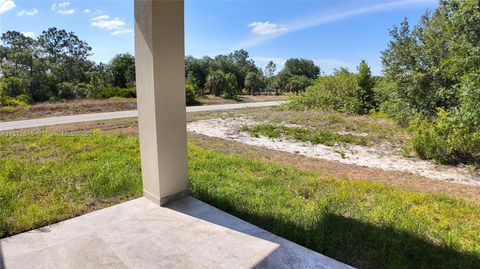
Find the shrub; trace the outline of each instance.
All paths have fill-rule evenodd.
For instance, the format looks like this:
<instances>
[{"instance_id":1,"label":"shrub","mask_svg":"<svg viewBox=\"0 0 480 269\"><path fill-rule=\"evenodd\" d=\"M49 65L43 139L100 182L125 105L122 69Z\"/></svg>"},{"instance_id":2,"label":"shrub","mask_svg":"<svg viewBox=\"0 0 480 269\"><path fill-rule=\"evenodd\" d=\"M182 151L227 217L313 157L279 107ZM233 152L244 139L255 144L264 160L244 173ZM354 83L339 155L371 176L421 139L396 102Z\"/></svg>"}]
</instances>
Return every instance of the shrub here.
<instances>
[{"instance_id":1,"label":"shrub","mask_svg":"<svg viewBox=\"0 0 480 269\"><path fill-rule=\"evenodd\" d=\"M17 77L10 77L2 79L2 88L1 90L3 95L13 98L22 95L28 96L28 91L29 93L28 86L29 86L28 81L25 80Z\"/></svg>"},{"instance_id":2,"label":"shrub","mask_svg":"<svg viewBox=\"0 0 480 269\"><path fill-rule=\"evenodd\" d=\"M116 97L131 98L135 98L136 96L136 87L126 88L115 87L113 86L108 85L101 89L97 97L98 98L107 98Z\"/></svg>"},{"instance_id":3,"label":"shrub","mask_svg":"<svg viewBox=\"0 0 480 269\"><path fill-rule=\"evenodd\" d=\"M237 95L237 91L238 85L237 80L234 74L230 73L228 73L225 77L226 82L225 89L225 97L230 98L232 98L236 96Z\"/></svg>"},{"instance_id":4,"label":"shrub","mask_svg":"<svg viewBox=\"0 0 480 269\"><path fill-rule=\"evenodd\" d=\"M305 92L297 96L292 97L287 105L289 108L297 110L313 109L320 110L335 110L341 112L361 113L362 112L360 99L361 89L358 85L356 76L346 71L340 71L331 76L326 76L319 79L311 86L307 88Z\"/></svg>"},{"instance_id":5,"label":"shrub","mask_svg":"<svg viewBox=\"0 0 480 269\"><path fill-rule=\"evenodd\" d=\"M287 91L296 93L303 92L307 87L311 85L311 80L307 77L303 75L302 76L296 75L294 75L289 78L287 83L285 87Z\"/></svg>"},{"instance_id":6,"label":"shrub","mask_svg":"<svg viewBox=\"0 0 480 269\"><path fill-rule=\"evenodd\" d=\"M429 120L427 119L414 120L411 124L414 134L412 140L414 149L421 158L428 159L433 159L446 164L468 163L473 164L480 165L480 78L477 76L468 76L458 88L460 106L447 111L440 109L437 114L437 118Z\"/></svg>"},{"instance_id":7,"label":"shrub","mask_svg":"<svg viewBox=\"0 0 480 269\"><path fill-rule=\"evenodd\" d=\"M198 102L196 99L197 95L196 92L197 92L195 88L196 88L195 84L187 84L185 85L186 101L186 105L194 105L198 103Z\"/></svg>"},{"instance_id":8,"label":"shrub","mask_svg":"<svg viewBox=\"0 0 480 269\"><path fill-rule=\"evenodd\" d=\"M88 97L89 93L93 91L93 87L91 84L85 83L77 83L63 82L59 84L58 83L57 89L58 87L58 97L62 99L75 99Z\"/></svg>"},{"instance_id":9,"label":"shrub","mask_svg":"<svg viewBox=\"0 0 480 269\"><path fill-rule=\"evenodd\" d=\"M223 92L225 85L225 75L222 71L216 70L218 71L213 71L209 73L206 80L205 87L209 92L210 94L214 94L216 96L220 96Z\"/></svg>"},{"instance_id":10,"label":"shrub","mask_svg":"<svg viewBox=\"0 0 480 269\"><path fill-rule=\"evenodd\" d=\"M7 93L7 83L4 82L6 82L13 81L9 79L3 79L1 80L0 81L0 107L5 106L28 106L30 99L28 95L24 93L25 94L21 94L14 96L12 96Z\"/></svg>"}]
</instances>

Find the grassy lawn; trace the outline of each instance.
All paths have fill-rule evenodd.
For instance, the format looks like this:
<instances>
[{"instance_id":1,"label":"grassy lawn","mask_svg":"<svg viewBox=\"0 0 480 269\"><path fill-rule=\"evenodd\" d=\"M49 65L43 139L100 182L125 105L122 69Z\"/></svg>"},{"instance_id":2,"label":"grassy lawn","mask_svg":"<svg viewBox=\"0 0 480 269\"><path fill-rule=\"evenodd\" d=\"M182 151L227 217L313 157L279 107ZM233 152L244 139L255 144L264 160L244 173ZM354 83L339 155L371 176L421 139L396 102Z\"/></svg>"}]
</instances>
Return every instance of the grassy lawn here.
<instances>
[{"instance_id":1,"label":"grassy lawn","mask_svg":"<svg viewBox=\"0 0 480 269\"><path fill-rule=\"evenodd\" d=\"M480 268L480 207L472 202L440 194L419 192L364 180L346 180L342 178L326 178L315 172L303 171L290 165L285 165L207 150L197 145L189 143L189 166L190 188L194 196L224 210L307 247L350 264L366 268ZM27 136L0 135L0 237L31 229L136 197L140 197L142 191L140 172L138 142L135 136L95 134L71 135L38 134Z\"/></svg>"}]
</instances>

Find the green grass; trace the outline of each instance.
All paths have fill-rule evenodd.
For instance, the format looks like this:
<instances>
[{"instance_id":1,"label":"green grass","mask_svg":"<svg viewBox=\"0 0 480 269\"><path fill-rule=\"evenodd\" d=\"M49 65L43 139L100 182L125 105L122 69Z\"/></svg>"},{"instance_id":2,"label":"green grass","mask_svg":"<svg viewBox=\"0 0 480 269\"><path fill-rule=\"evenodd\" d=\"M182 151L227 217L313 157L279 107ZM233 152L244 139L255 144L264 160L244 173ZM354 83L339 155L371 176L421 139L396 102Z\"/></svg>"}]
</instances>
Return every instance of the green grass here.
<instances>
[{"instance_id":1,"label":"green grass","mask_svg":"<svg viewBox=\"0 0 480 269\"><path fill-rule=\"evenodd\" d=\"M81 135L73 136L51 135L13 136L0 135L0 237L13 234L76 216L95 209L104 207L142 195L142 187L140 171L138 142L135 137L94 135Z\"/></svg>"},{"instance_id":2,"label":"green grass","mask_svg":"<svg viewBox=\"0 0 480 269\"><path fill-rule=\"evenodd\" d=\"M321 179L317 173L300 171L294 167L252 160L208 150L189 144L189 187L194 196L277 234L321 253L362 268L480 268L480 207L470 202L438 194L416 192L365 181L353 181L341 179ZM34 228L86 212L92 208L97 208L142 195L141 188L138 142L135 137L99 134L68 136L39 134L30 136L0 136L0 237Z\"/></svg>"},{"instance_id":3,"label":"green grass","mask_svg":"<svg viewBox=\"0 0 480 269\"><path fill-rule=\"evenodd\" d=\"M248 131L253 137L265 136L269 138L278 138L283 137L305 142L308 141L314 144L323 144L328 146L332 146L338 143L344 143L360 145L367 145L367 140L365 137L351 134L340 134L326 130L319 130L311 128L299 127L290 127L278 124L265 123L267 124L257 124L253 126L249 126L245 125L241 127L241 131Z\"/></svg>"}]
</instances>

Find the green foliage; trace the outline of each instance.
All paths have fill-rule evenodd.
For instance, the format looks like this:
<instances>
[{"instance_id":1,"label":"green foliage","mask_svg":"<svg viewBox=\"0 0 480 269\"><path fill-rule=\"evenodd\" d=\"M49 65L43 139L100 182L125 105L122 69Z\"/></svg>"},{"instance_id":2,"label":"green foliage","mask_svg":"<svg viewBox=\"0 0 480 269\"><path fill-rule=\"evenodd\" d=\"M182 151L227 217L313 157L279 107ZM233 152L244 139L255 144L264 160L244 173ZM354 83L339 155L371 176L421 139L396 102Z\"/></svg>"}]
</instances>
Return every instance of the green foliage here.
<instances>
[{"instance_id":1,"label":"green foliage","mask_svg":"<svg viewBox=\"0 0 480 269\"><path fill-rule=\"evenodd\" d=\"M440 108L436 118L432 119L418 119L411 124L414 131L413 146L418 155L425 159L433 159L445 164L455 164L459 163L474 164L480 167L480 77L471 77L466 79L464 83L459 88L459 100L460 104L458 108L452 109L448 112Z\"/></svg>"},{"instance_id":2,"label":"green foliage","mask_svg":"<svg viewBox=\"0 0 480 269\"><path fill-rule=\"evenodd\" d=\"M118 54L114 56L110 62L109 67L110 71L112 75L112 86L117 87L123 88L134 87L135 85L135 60L134 56L133 56L128 53L123 54Z\"/></svg>"},{"instance_id":3,"label":"green foliage","mask_svg":"<svg viewBox=\"0 0 480 269\"><path fill-rule=\"evenodd\" d=\"M136 89L134 88L123 88L106 85L106 86L102 88L99 92L97 96L97 98L109 98L114 97L131 98L135 98L136 96Z\"/></svg>"},{"instance_id":4,"label":"green foliage","mask_svg":"<svg viewBox=\"0 0 480 269\"><path fill-rule=\"evenodd\" d=\"M61 99L75 99L84 98L89 95L89 94L92 90L92 86L90 84L84 83L78 83L62 82L57 86L58 90L58 97Z\"/></svg>"},{"instance_id":5,"label":"green foliage","mask_svg":"<svg viewBox=\"0 0 480 269\"><path fill-rule=\"evenodd\" d=\"M230 73L227 73L225 77L225 97L230 98L237 96L237 89L238 87L237 80L234 74Z\"/></svg>"},{"instance_id":6,"label":"green foliage","mask_svg":"<svg viewBox=\"0 0 480 269\"><path fill-rule=\"evenodd\" d=\"M285 63L284 67L284 71L290 75L305 76L310 79L316 79L320 74L320 68L314 64L313 60L292 58L293 59L288 59Z\"/></svg>"},{"instance_id":7,"label":"green foliage","mask_svg":"<svg viewBox=\"0 0 480 269\"><path fill-rule=\"evenodd\" d=\"M294 92L298 94L299 93L304 91L307 87L311 85L312 81L307 77L304 75L298 76L300 75L292 75L288 80L287 84L285 85L285 89L290 92Z\"/></svg>"},{"instance_id":8,"label":"green foliage","mask_svg":"<svg viewBox=\"0 0 480 269\"><path fill-rule=\"evenodd\" d=\"M428 159L434 159L443 163L479 163L480 145L479 141L480 101L479 95L480 53L480 32L477 27L480 22L480 10L478 1L474 0L459 1L455 0L441 1L439 7L432 13L426 13L412 31L405 19L399 27L394 27L391 33L392 38L382 55L385 77L385 81L376 90L376 94L384 100L380 105L380 110L389 116L398 120L405 125L412 119L410 126L414 133L413 146L419 156ZM390 99L384 98L390 94Z\"/></svg>"},{"instance_id":9,"label":"green foliage","mask_svg":"<svg viewBox=\"0 0 480 269\"><path fill-rule=\"evenodd\" d=\"M267 88L270 92L272 89L272 84L277 66L276 65L273 61L269 61L265 67L264 71L266 78L267 86Z\"/></svg>"},{"instance_id":10,"label":"green foliage","mask_svg":"<svg viewBox=\"0 0 480 269\"><path fill-rule=\"evenodd\" d=\"M8 77L3 79L2 78L3 84L2 94L13 98L20 95L29 96L28 83L26 80L16 77Z\"/></svg>"},{"instance_id":11,"label":"green foliage","mask_svg":"<svg viewBox=\"0 0 480 269\"><path fill-rule=\"evenodd\" d=\"M286 72L283 70L279 72L273 79L271 87L275 90L275 92L277 95L282 94L282 93L287 91L287 85L291 75Z\"/></svg>"},{"instance_id":12,"label":"green foliage","mask_svg":"<svg viewBox=\"0 0 480 269\"><path fill-rule=\"evenodd\" d=\"M371 74L370 68L366 62L362 60L357 68L358 70L358 84L361 89L360 98L362 114L368 114L372 110L376 108L375 98L374 93L375 82Z\"/></svg>"},{"instance_id":13,"label":"green foliage","mask_svg":"<svg viewBox=\"0 0 480 269\"><path fill-rule=\"evenodd\" d=\"M335 75L321 77L311 86L307 88L305 92L291 98L287 106L292 109L299 110L311 109L318 110L333 110L343 112L359 113L363 112L362 105L360 99L361 93L361 89L358 85L358 79L352 74L345 71L335 72Z\"/></svg>"},{"instance_id":14,"label":"green foliage","mask_svg":"<svg viewBox=\"0 0 480 269\"><path fill-rule=\"evenodd\" d=\"M241 131L248 131L252 136L257 137L261 135L271 138L277 138L284 137L291 139L305 142L308 141L314 144L323 144L328 146L332 146L338 143L344 143L360 145L367 145L366 137L349 134L340 134L326 130L319 130L300 127L288 127L284 125L268 124L258 124L252 127L246 126L242 126Z\"/></svg>"},{"instance_id":15,"label":"green foliage","mask_svg":"<svg viewBox=\"0 0 480 269\"><path fill-rule=\"evenodd\" d=\"M252 59L250 59L248 52L244 50L237 50L227 55L217 55L214 59L207 56L198 59L188 55L185 59L185 65L186 75L192 74L196 79L198 81L197 86L201 88L206 85L209 74L214 71L221 71L225 74L230 73L234 75L237 81L237 91L244 88L245 79L248 72L254 72L260 74L261 70L257 67Z\"/></svg>"},{"instance_id":16,"label":"green foliage","mask_svg":"<svg viewBox=\"0 0 480 269\"><path fill-rule=\"evenodd\" d=\"M250 94L254 95L265 87L265 82L263 78L260 74L252 72L248 72L246 77L245 80L245 88L248 92Z\"/></svg>"},{"instance_id":17,"label":"green foliage","mask_svg":"<svg viewBox=\"0 0 480 269\"><path fill-rule=\"evenodd\" d=\"M224 90L226 82L225 79L225 75L222 71L218 70L217 70L209 73L209 74L206 81L205 88L210 92L208 93L213 94L216 96L221 96Z\"/></svg>"},{"instance_id":18,"label":"green foliage","mask_svg":"<svg viewBox=\"0 0 480 269\"><path fill-rule=\"evenodd\" d=\"M198 104L198 100L196 99L197 95L197 92L196 85L194 84L187 83L185 86L186 101L186 105L194 105Z\"/></svg>"}]
</instances>

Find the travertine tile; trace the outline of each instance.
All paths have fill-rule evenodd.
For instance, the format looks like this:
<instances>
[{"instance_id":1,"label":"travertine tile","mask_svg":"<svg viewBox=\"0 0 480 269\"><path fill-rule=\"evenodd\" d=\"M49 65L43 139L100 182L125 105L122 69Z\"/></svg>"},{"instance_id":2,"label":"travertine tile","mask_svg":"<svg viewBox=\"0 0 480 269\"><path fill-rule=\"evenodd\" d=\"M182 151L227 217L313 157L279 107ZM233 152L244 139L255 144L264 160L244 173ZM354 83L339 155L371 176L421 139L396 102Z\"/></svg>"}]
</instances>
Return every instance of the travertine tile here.
<instances>
[{"instance_id":1,"label":"travertine tile","mask_svg":"<svg viewBox=\"0 0 480 269\"><path fill-rule=\"evenodd\" d=\"M89 268L127 268L124 264L114 253L109 247L109 246L102 241L99 236L93 233L78 237L77 237L50 248L49 249L52 258L58 268L80 269Z\"/></svg>"},{"instance_id":2,"label":"travertine tile","mask_svg":"<svg viewBox=\"0 0 480 269\"><path fill-rule=\"evenodd\" d=\"M130 268L172 268L182 256L185 256L186 251L179 248L175 241L175 239L166 235L156 235L141 241L138 241L125 247L115 250L115 252L120 259Z\"/></svg>"},{"instance_id":3,"label":"travertine tile","mask_svg":"<svg viewBox=\"0 0 480 269\"><path fill-rule=\"evenodd\" d=\"M86 235L93 232L93 230L83 222L81 218L75 218L47 226L41 228L37 230L42 236L49 247L53 246L72 239L78 237Z\"/></svg>"},{"instance_id":4,"label":"travertine tile","mask_svg":"<svg viewBox=\"0 0 480 269\"><path fill-rule=\"evenodd\" d=\"M44 269L48 269L57 268L54 262L51 257L49 252L47 248L39 250L31 251L25 254L18 255L14 257L4 257L5 268L13 268Z\"/></svg>"},{"instance_id":5,"label":"travertine tile","mask_svg":"<svg viewBox=\"0 0 480 269\"><path fill-rule=\"evenodd\" d=\"M262 230L257 227L249 223L227 213L212 207L214 210L209 210L199 215L198 218L230 229L249 234L254 234L259 232Z\"/></svg>"},{"instance_id":6,"label":"travertine tile","mask_svg":"<svg viewBox=\"0 0 480 269\"><path fill-rule=\"evenodd\" d=\"M193 217L167 208L161 208L159 207L136 215L136 218L142 222L147 228L157 233L159 233L166 229L169 229L173 227L177 227L197 219Z\"/></svg>"},{"instance_id":7,"label":"travertine tile","mask_svg":"<svg viewBox=\"0 0 480 269\"><path fill-rule=\"evenodd\" d=\"M37 230L23 233L17 235L0 240L2 254L5 259L12 258L19 256L22 256L47 248L47 245L41 234Z\"/></svg>"},{"instance_id":8,"label":"travertine tile","mask_svg":"<svg viewBox=\"0 0 480 269\"><path fill-rule=\"evenodd\" d=\"M190 196L183 199L174 202L167 205L166 207L171 209L191 216L196 217L208 211L213 209L214 208L208 205L209 204L204 203L199 200Z\"/></svg>"},{"instance_id":9,"label":"travertine tile","mask_svg":"<svg viewBox=\"0 0 480 269\"><path fill-rule=\"evenodd\" d=\"M191 259L197 259L199 264L211 268L250 268L267 258L269 254L279 247L277 244L234 231L231 231L213 240L209 241L188 253L188 257Z\"/></svg>"},{"instance_id":10,"label":"travertine tile","mask_svg":"<svg viewBox=\"0 0 480 269\"><path fill-rule=\"evenodd\" d=\"M153 234L143 223L135 218L131 218L116 223L103 229L95 231L99 237L108 245L113 249L116 249L124 247L134 242L145 239L147 237L151 237Z\"/></svg>"}]
</instances>

